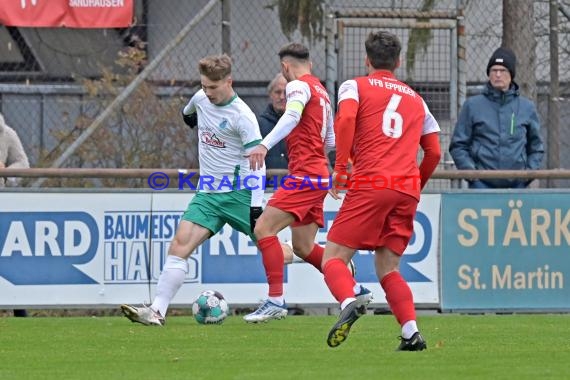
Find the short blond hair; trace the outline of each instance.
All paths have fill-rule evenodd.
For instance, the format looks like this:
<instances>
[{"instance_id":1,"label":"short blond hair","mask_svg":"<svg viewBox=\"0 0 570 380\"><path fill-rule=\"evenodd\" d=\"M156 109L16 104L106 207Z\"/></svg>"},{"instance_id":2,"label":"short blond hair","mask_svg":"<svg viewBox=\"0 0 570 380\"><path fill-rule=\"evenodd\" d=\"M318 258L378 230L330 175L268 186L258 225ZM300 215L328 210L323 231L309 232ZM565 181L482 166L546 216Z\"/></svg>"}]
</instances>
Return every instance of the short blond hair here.
<instances>
[{"instance_id":1,"label":"short blond hair","mask_svg":"<svg viewBox=\"0 0 570 380\"><path fill-rule=\"evenodd\" d=\"M268 94L270 94L273 90L277 84L277 82L281 80L285 80L286 82L286 78L285 78L282 73L278 73L269 83L267 90Z\"/></svg>"},{"instance_id":2,"label":"short blond hair","mask_svg":"<svg viewBox=\"0 0 570 380\"><path fill-rule=\"evenodd\" d=\"M230 57L227 54L215 55L205 57L199 60L199 70L200 74L205 76L209 79L213 81L217 81L225 78L231 74L232 62Z\"/></svg>"}]
</instances>

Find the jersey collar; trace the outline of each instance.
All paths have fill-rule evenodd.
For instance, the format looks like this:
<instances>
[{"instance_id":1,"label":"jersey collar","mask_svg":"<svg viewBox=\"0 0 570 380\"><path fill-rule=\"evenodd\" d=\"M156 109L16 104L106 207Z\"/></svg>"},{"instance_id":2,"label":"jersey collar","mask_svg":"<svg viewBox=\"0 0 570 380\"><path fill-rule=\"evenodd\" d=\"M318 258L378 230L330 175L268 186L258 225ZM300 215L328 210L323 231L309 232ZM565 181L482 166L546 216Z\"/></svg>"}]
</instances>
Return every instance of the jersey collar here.
<instances>
[{"instance_id":1,"label":"jersey collar","mask_svg":"<svg viewBox=\"0 0 570 380\"><path fill-rule=\"evenodd\" d=\"M387 70L377 70L369 74L369 76L380 77L384 77L395 78L394 74L391 71Z\"/></svg>"},{"instance_id":2,"label":"jersey collar","mask_svg":"<svg viewBox=\"0 0 570 380\"><path fill-rule=\"evenodd\" d=\"M219 104L215 104L216 106L221 107L226 106L232 103L238 96L235 92L234 95L226 102L221 103Z\"/></svg>"}]
</instances>

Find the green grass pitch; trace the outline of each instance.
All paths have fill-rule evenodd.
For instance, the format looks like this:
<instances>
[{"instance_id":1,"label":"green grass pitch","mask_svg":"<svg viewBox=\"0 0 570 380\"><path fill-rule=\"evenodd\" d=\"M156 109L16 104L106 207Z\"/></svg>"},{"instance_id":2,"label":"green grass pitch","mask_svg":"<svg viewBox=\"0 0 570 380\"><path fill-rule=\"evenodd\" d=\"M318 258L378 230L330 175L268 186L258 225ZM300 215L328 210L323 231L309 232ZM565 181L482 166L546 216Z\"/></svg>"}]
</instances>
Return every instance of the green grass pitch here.
<instances>
[{"instance_id":1,"label":"green grass pitch","mask_svg":"<svg viewBox=\"0 0 570 380\"><path fill-rule=\"evenodd\" d=\"M191 316L170 317L165 327L147 327L132 323L121 317L62 317L0 318L0 379L122 379L296 379L422 379L570 379L570 315L427 315L419 317L418 323L428 343L428 350L421 352L395 352L398 342L399 328L391 315L365 315L355 324L348 339L339 347L332 349L326 345L326 335L337 317L331 316L293 316L284 320L255 325L247 324L238 316L229 317L222 325L198 325Z\"/></svg>"}]
</instances>

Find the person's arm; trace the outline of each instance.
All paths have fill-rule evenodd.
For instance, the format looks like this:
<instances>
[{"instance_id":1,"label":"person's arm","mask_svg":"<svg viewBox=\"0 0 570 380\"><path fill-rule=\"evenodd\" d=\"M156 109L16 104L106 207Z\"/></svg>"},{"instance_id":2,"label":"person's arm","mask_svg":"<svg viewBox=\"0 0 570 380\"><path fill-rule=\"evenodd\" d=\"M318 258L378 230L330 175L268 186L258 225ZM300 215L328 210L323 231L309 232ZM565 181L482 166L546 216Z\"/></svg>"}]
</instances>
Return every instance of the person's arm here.
<instances>
[{"instance_id":1,"label":"person's arm","mask_svg":"<svg viewBox=\"0 0 570 380\"><path fill-rule=\"evenodd\" d=\"M326 121L326 130L324 144L325 150L325 154L328 158L330 152L334 151L336 146L335 137L334 127L334 123L332 113L327 115Z\"/></svg>"},{"instance_id":2,"label":"person's arm","mask_svg":"<svg viewBox=\"0 0 570 380\"><path fill-rule=\"evenodd\" d=\"M359 103L353 99L347 99L339 102L339 109L337 113L335 122L336 136L336 158L334 172L347 174L347 167L352 150L354 137L356 126L356 115L358 111L358 107Z\"/></svg>"},{"instance_id":3,"label":"person's arm","mask_svg":"<svg viewBox=\"0 0 570 380\"><path fill-rule=\"evenodd\" d=\"M359 105L359 99L357 83L355 80L347 80L341 84L339 91L338 110L334 124L336 147L336 158L334 171L337 173L347 173L347 167L351 155L356 125L356 117Z\"/></svg>"},{"instance_id":4,"label":"person's arm","mask_svg":"<svg viewBox=\"0 0 570 380\"><path fill-rule=\"evenodd\" d=\"M420 139L420 145L424 153L422 161L419 167L421 183L421 189L423 189L439 163L441 156L441 151L439 139L439 133L435 132L423 135Z\"/></svg>"},{"instance_id":5,"label":"person's arm","mask_svg":"<svg viewBox=\"0 0 570 380\"><path fill-rule=\"evenodd\" d=\"M449 151L456 165L457 169L464 170L472 170L476 169L475 163L470 153L472 134L472 126L470 112L469 101L466 101L463 105L450 142Z\"/></svg>"},{"instance_id":6,"label":"person's arm","mask_svg":"<svg viewBox=\"0 0 570 380\"><path fill-rule=\"evenodd\" d=\"M264 164L258 168L254 168L250 166L250 170L248 174L246 184L247 188L251 190L250 217L250 223L251 231L253 232L257 220L261 215L263 211L262 207L264 195L265 187L266 168ZM257 147L261 141L261 135L258 122L254 114L242 113L237 124L239 129L238 131L244 147L246 157Z\"/></svg>"},{"instance_id":7,"label":"person's arm","mask_svg":"<svg viewBox=\"0 0 570 380\"><path fill-rule=\"evenodd\" d=\"M536 108L532 104L532 110L530 120L530 124L527 130L527 142L526 146L527 160L528 169L532 170L536 170L540 169L542 162L544 154L544 147L542 137L540 131L540 124Z\"/></svg>"},{"instance_id":8,"label":"person's arm","mask_svg":"<svg viewBox=\"0 0 570 380\"><path fill-rule=\"evenodd\" d=\"M8 153L7 158L5 165L6 168L29 168L29 162L20 139L15 131L12 129L5 128L5 134L7 138Z\"/></svg>"},{"instance_id":9,"label":"person's arm","mask_svg":"<svg viewBox=\"0 0 570 380\"><path fill-rule=\"evenodd\" d=\"M299 103L295 102L291 104L288 103L286 110L270 133L265 137L261 143L268 151L288 135L299 123L304 106Z\"/></svg>"},{"instance_id":10,"label":"person's arm","mask_svg":"<svg viewBox=\"0 0 570 380\"><path fill-rule=\"evenodd\" d=\"M260 217L263 211L262 207L265 189L264 185L266 174L266 168L264 164L261 168L254 170L251 169L248 175L247 188L251 189L250 219L250 223L251 231L253 232L258 218ZM257 143L246 150L246 155L248 155L258 144L260 140L255 142Z\"/></svg>"},{"instance_id":11,"label":"person's arm","mask_svg":"<svg viewBox=\"0 0 570 380\"><path fill-rule=\"evenodd\" d=\"M252 192L251 207L261 207L263 202L264 192L264 181L266 174L266 169L265 165L259 169L253 170L250 167L250 171L248 175L251 180L248 180L247 183L248 188L250 188ZM250 153L254 149L257 144L252 146L248 149L246 149L246 155Z\"/></svg>"},{"instance_id":12,"label":"person's arm","mask_svg":"<svg viewBox=\"0 0 570 380\"><path fill-rule=\"evenodd\" d=\"M4 135L6 139L7 155L6 160L1 167L10 168L29 168L29 162L21 142L16 132L12 129L6 126L4 130ZM17 186L21 182L22 178L16 177L6 177L8 178L3 178L1 182L5 181L5 184L11 186ZM0 182L0 187L4 186Z\"/></svg>"},{"instance_id":13,"label":"person's arm","mask_svg":"<svg viewBox=\"0 0 570 380\"><path fill-rule=\"evenodd\" d=\"M192 96L187 105L181 111L183 119L186 125L188 125L191 129L198 125L195 102L196 102L196 98L199 94L204 92L201 90L193 96Z\"/></svg>"},{"instance_id":14,"label":"person's arm","mask_svg":"<svg viewBox=\"0 0 570 380\"><path fill-rule=\"evenodd\" d=\"M193 128L197 126L198 124L198 120L197 113L192 113L189 115L185 115L182 111L182 115L184 123L191 128Z\"/></svg>"},{"instance_id":15,"label":"person's arm","mask_svg":"<svg viewBox=\"0 0 570 380\"><path fill-rule=\"evenodd\" d=\"M267 152L289 134L298 124L305 106L311 97L310 90L307 83L297 80L287 83L286 92L287 102L285 111L273 129L263 140L259 146L252 150L248 155L250 166L255 169L260 168L264 163Z\"/></svg>"},{"instance_id":16,"label":"person's arm","mask_svg":"<svg viewBox=\"0 0 570 380\"><path fill-rule=\"evenodd\" d=\"M424 122L422 130L422 135L420 139L420 145L424 153L422 160L419 167L421 185L421 189L423 189L436 168L441 158L441 150L439 138L440 127L437 121L430 111L425 101L423 103L425 114Z\"/></svg>"},{"instance_id":17,"label":"person's arm","mask_svg":"<svg viewBox=\"0 0 570 380\"><path fill-rule=\"evenodd\" d=\"M264 180L266 176L266 168L264 164L262 167L256 170L250 169L249 177L253 180L248 181L248 186L251 190L250 218L250 223L251 231L254 232L255 225L258 219L261 215L263 211L262 207L265 189L264 184ZM248 154L256 145L246 150L246 154Z\"/></svg>"}]
</instances>

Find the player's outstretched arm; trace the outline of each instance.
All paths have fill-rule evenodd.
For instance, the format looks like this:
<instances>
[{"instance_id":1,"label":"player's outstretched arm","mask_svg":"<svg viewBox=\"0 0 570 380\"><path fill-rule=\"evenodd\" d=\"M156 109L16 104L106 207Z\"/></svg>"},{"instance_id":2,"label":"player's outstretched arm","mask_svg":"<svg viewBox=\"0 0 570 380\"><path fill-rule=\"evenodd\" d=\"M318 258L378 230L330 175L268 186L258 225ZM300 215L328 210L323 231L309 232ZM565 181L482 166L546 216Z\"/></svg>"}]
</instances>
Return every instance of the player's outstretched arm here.
<instances>
[{"instance_id":1,"label":"player's outstretched arm","mask_svg":"<svg viewBox=\"0 0 570 380\"><path fill-rule=\"evenodd\" d=\"M421 189L423 189L427 183L429 179L435 170L441 158L441 151L438 131L433 133L423 135L420 140L420 145L424 151L424 155L421 163L419 169L420 173L421 185Z\"/></svg>"},{"instance_id":2,"label":"player's outstretched arm","mask_svg":"<svg viewBox=\"0 0 570 380\"><path fill-rule=\"evenodd\" d=\"M328 193L335 199L340 199L339 191L348 188L350 184L349 177L348 168L347 168L353 143L356 125L356 115L358 111L358 103L353 99L347 99L339 102L339 107L334 124L336 145L337 150L336 155L335 167L333 173L333 183Z\"/></svg>"},{"instance_id":3,"label":"player's outstretched arm","mask_svg":"<svg viewBox=\"0 0 570 380\"><path fill-rule=\"evenodd\" d=\"M260 168L254 169L250 165L250 173L248 177L247 186L252 191L252 195L250 209L250 226L253 233L255 225L263 210L262 206L265 188L266 168L262 159ZM246 150L246 156L251 156L252 152L261 145L257 145L254 147Z\"/></svg>"}]
</instances>

